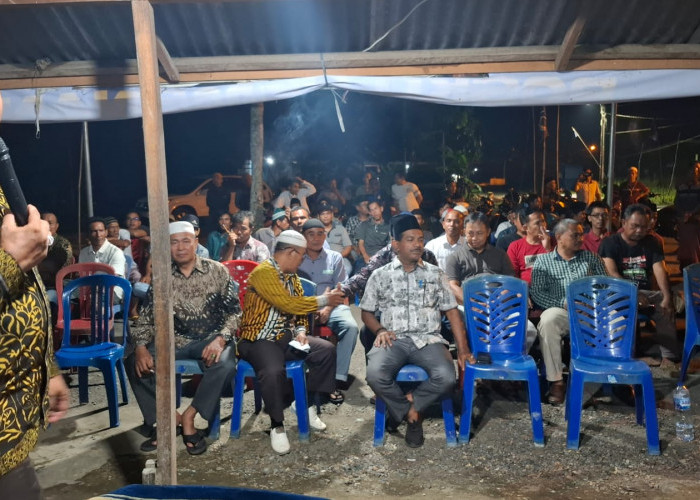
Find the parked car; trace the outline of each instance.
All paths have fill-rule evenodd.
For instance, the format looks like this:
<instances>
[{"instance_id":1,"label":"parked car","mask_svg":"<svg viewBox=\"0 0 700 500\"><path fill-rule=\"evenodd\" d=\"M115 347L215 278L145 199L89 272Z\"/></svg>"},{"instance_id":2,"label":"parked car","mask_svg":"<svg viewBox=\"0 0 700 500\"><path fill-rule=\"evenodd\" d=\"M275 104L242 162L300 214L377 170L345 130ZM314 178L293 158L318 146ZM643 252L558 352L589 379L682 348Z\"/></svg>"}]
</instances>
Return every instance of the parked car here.
<instances>
[{"instance_id":1,"label":"parked car","mask_svg":"<svg viewBox=\"0 0 700 500\"><path fill-rule=\"evenodd\" d=\"M181 218L183 214L193 214L201 217L205 217L209 215L209 209L206 203L206 197L207 191L211 184L212 179L208 178L188 194L168 196L168 208L170 213L177 219ZM229 213L235 213L241 209L236 205L236 199L238 192L248 189L242 176L238 175L224 175L224 186L228 187L231 191L232 195L229 207ZM148 217L148 199L145 197L139 199L136 203L136 210L145 217ZM273 193L267 184L263 182L263 202L271 202L273 198Z\"/></svg>"}]
</instances>

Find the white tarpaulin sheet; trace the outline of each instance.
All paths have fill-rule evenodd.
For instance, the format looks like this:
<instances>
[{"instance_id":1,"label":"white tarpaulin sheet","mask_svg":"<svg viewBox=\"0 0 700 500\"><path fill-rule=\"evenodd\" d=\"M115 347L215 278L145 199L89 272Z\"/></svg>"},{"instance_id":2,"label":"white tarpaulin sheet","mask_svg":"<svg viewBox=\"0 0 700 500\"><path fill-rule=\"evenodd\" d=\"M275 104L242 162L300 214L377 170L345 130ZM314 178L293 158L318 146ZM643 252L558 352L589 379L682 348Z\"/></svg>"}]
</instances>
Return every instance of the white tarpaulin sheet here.
<instances>
[{"instance_id":1,"label":"white tarpaulin sheet","mask_svg":"<svg viewBox=\"0 0 700 500\"><path fill-rule=\"evenodd\" d=\"M476 106L521 106L602 103L685 97L700 95L700 70L645 70L641 71L583 71L563 73L506 73L475 77L381 77L323 76L278 80L258 81L224 84L165 85L161 87L162 110L164 114L183 112L286 99L325 88L330 88L451 105ZM136 85L121 89L61 88L10 90L0 92L5 106L3 122L59 122L113 120L136 118L141 116L140 90Z\"/></svg>"}]
</instances>

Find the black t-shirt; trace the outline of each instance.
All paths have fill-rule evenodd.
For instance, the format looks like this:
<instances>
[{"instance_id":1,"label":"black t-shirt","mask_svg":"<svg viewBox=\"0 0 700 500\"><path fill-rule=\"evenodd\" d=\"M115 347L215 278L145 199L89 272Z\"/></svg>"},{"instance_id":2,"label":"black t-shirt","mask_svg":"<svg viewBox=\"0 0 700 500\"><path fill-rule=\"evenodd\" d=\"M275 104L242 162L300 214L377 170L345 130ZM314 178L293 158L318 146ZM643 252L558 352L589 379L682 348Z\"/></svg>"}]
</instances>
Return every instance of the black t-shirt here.
<instances>
[{"instance_id":1,"label":"black t-shirt","mask_svg":"<svg viewBox=\"0 0 700 500\"><path fill-rule=\"evenodd\" d=\"M664 260L664 255L658 243L653 237L648 235L634 246L630 246L625 242L620 232L606 238L601 242L598 253L603 258L609 258L614 260L618 271L623 277L636 283L640 289L649 290L651 286L651 276L654 264Z\"/></svg>"},{"instance_id":2,"label":"black t-shirt","mask_svg":"<svg viewBox=\"0 0 700 500\"><path fill-rule=\"evenodd\" d=\"M229 205L231 194L231 189L225 183L218 187L211 183L209 184L206 196L206 202L210 212L210 216L218 217L221 214L229 211Z\"/></svg>"}]
</instances>

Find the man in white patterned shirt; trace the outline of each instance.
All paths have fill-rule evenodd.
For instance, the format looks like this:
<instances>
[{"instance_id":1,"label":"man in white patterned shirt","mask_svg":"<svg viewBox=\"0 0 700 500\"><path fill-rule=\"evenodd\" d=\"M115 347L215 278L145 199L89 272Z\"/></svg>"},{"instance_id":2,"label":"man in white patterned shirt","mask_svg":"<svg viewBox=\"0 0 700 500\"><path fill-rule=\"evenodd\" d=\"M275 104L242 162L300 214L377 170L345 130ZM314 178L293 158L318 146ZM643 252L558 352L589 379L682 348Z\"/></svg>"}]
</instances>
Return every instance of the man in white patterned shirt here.
<instances>
[{"instance_id":1,"label":"man in white patterned shirt","mask_svg":"<svg viewBox=\"0 0 700 500\"><path fill-rule=\"evenodd\" d=\"M445 312L452 325L460 368L467 362L475 362L467 344L464 325L445 275L438 267L424 262L420 259L424 249L423 233L415 217L409 214L402 214L392 218L392 245L397 255L390 263L375 271L369 278L361 304L363 322L377 337L369 353L366 380L377 396L385 401L391 417L396 423L406 419L408 424L405 437L408 447L419 447L423 444L422 413L433 403L452 391L456 382L454 365L447 347L447 342L440 334L441 312ZM395 375L404 364L415 364L428 371L429 379L421 383L413 392L405 394L395 380ZM381 324L376 317L376 312L381 313Z\"/></svg>"}]
</instances>

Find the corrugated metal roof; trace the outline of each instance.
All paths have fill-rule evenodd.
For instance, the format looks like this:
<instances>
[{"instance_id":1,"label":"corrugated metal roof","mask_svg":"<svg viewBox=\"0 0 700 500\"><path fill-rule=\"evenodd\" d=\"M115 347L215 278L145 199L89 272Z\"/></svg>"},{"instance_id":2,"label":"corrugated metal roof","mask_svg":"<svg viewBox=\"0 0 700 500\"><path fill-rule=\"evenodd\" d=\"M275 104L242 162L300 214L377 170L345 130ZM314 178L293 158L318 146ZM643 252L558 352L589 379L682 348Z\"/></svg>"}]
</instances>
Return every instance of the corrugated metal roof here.
<instances>
[{"instance_id":1,"label":"corrugated metal roof","mask_svg":"<svg viewBox=\"0 0 700 500\"><path fill-rule=\"evenodd\" d=\"M188 3L156 3L154 7L156 31L173 58L243 55L362 52L398 23L414 8L414 12L374 47L374 51L430 50L467 48L559 46L579 11L579 2L551 0L257 0L251 1ZM0 6L0 65L30 65L45 57L55 64L80 61L97 61L102 64L136 58L130 2ZM681 44L696 43L700 38L700 2L681 0L652 1L646 0L618 1L593 0L582 4L588 19L578 44L593 46Z\"/></svg>"}]
</instances>

